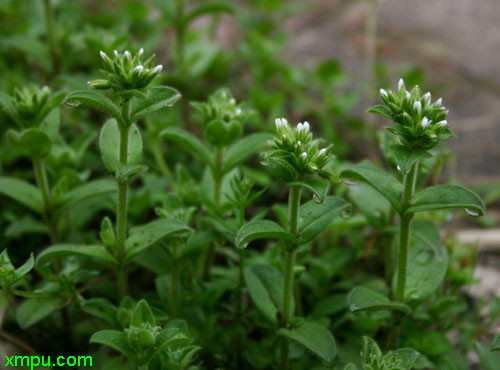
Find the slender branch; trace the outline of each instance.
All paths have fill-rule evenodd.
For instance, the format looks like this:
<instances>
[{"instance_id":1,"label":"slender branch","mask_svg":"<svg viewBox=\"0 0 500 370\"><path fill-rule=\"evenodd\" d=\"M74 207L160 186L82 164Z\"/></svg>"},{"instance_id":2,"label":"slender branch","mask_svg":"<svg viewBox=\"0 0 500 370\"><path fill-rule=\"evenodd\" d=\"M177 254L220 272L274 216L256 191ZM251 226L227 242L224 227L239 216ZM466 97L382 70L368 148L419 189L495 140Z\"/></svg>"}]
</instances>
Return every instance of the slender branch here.
<instances>
[{"instance_id":1,"label":"slender branch","mask_svg":"<svg viewBox=\"0 0 500 370\"><path fill-rule=\"evenodd\" d=\"M34 159L33 161L35 176L38 186L41 192L44 205L44 215L50 231L51 240L53 244L57 244L59 241L59 234L57 228L57 223L54 219L52 213L52 199L49 185L48 181L45 167L45 163L43 159Z\"/></svg>"},{"instance_id":2,"label":"slender branch","mask_svg":"<svg viewBox=\"0 0 500 370\"><path fill-rule=\"evenodd\" d=\"M285 271L284 299L283 306L282 325L286 327L292 317L291 312L291 307L293 298L294 284L294 269L297 251L297 247L293 246L292 248L287 248L285 252L286 256ZM290 188L288 210L289 210L288 219L289 232L295 236L298 230L298 219L300 206L301 190L301 186L291 186ZM283 338L281 354L281 369L289 369L289 349L290 343L288 338Z\"/></svg>"}]
</instances>

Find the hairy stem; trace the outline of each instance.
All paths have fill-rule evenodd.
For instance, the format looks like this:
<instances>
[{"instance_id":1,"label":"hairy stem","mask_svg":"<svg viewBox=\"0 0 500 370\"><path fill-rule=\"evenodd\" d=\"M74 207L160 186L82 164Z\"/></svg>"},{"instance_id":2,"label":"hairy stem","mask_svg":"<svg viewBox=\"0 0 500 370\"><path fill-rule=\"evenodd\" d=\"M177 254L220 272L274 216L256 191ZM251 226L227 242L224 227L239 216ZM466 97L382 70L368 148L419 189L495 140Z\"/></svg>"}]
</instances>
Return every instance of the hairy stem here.
<instances>
[{"instance_id":1,"label":"hairy stem","mask_svg":"<svg viewBox=\"0 0 500 370\"><path fill-rule=\"evenodd\" d=\"M117 270L117 279L118 291L120 299L124 298L127 293L127 279L125 267L123 265L123 261L125 254L125 243L127 230L128 188L128 181L120 181L118 183L118 195L116 221L117 236L116 239L116 254L119 264ZM125 126L120 126L119 160L121 165L127 165L128 160L129 114L129 102L127 99L122 105L122 115L127 125Z\"/></svg>"},{"instance_id":2,"label":"hairy stem","mask_svg":"<svg viewBox=\"0 0 500 370\"><path fill-rule=\"evenodd\" d=\"M297 250L296 245L291 248L287 248L285 254L286 254L285 273L284 300L283 305L282 324L285 328L287 326L291 318L291 309L293 297L294 285L294 269ZM290 233L295 236L298 230L298 219L300 206L301 188L300 186L291 186L289 196L288 213L288 224ZM289 349L290 343L288 338L284 338L282 342L281 359L281 369L289 369Z\"/></svg>"}]
</instances>

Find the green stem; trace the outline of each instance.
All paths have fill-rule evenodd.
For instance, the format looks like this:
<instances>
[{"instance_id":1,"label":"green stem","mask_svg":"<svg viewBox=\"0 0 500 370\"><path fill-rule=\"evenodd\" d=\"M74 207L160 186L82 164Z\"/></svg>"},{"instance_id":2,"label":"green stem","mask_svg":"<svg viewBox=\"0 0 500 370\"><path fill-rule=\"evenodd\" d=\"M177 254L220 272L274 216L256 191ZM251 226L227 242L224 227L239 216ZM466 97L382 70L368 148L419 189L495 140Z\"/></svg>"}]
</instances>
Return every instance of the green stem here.
<instances>
[{"instance_id":1,"label":"green stem","mask_svg":"<svg viewBox=\"0 0 500 370\"><path fill-rule=\"evenodd\" d=\"M51 0L44 0L44 8L46 27L47 36L49 45L49 49L52 60L54 72L57 72L58 66L58 58L56 38L55 36L54 17L53 10L51 4Z\"/></svg>"},{"instance_id":2,"label":"green stem","mask_svg":"<svg viewBox=\"0 0 500 370\"><path fill-rule=\"evenodd\" d=\"M176 318L178 315L178 311L179 303L178 305L179 297L179 271L177 261L177 245L173 245L172 248L173 259L172 260L171 283L171 312L172 318Z\"/></svg>"},{"instance_id":3,"label":"green stem","mask_svg":"<svg viewBox=\"0 0 500 370\"><path fill-rule=\"evenodd\" d=\"M283 306L282 324L285 328L292 317L291 313L291 309L294 287L294 269L297 251L297 247L293 246L292 248L287 248L285 252L286 256L285 271L284 299ZM300 186L291 186L289 196L289 208L288 221L289 231L292 235L296 235L298 230L298 219L300 206L301 188ZM289 369L289 339L284 338L282 342L281 359L281 369Z\"/></svg>"},{"instance_id":4,"label":"green stem","mask_svg":"<svg viewBox=\"0 0 500 370\"><path fill-rule=\"evenodd\" d=\"M172 178L171 175L169 167L164 158L161 147L160 142L156 137L153 137L156 135L151 135L150 141L153 154L157 164L162 174L167 180L170 184Z\"/></svg>"},{"instance_id":5,"label":"green stem","mask_svg":"<svg viewBox=\"0 0 500 370\"><path fill-rule=\"evenodd\" d=\"M405 290L407 274L408 258L409 244L413 214L407 214L406 210L410 207L415 189L418 172L418 162L416 162L405 177L404 181L402 199L402 214L400 220L400 235L397 259L398 264L397 273L397 280L396 291L394 297L395 301L403 303L405 298ZM388 344L390 349L395 349L398 345L398 341L404 316L398 314L395 319L395 323L389 333Z\"/></svg>"},{"instance_id":6,"label":"green stem","mask_svg":"<svg viewBox=\"0 0 500 370\"><path fill-rule=\"evenodd\" d=\"M176 21L177 19L176 28L176 34L177 38L176 43L177 69L180 77L183 81L184 77L184 47L185 35L184 12L184 0L176 0Z\"/></svg>"},{"instance_id":7,"label":"green stem","mask_svg":"<svg viewBox=\"0 0 500 370\"><path fill-rule=\"evenodd\" d=\"M52 198L50 192L50 188L48 183L44 159L35 159L33 161L35 176L38 186L41 192L44 205L44 213L47 223L49 227L51 239L53 244L57 244L59 241L59 234L57 228L57 224L53 217L52 212Z\"/></svg>"},{"instance_id":8,"label":"green stem","mask_svg":"<svg viewBox=\"0 0 500 370\"><path fill-rule=\"evenodd\" d=\"M219 213L221 204L222 188L223 171L224 161L224 151L223 147L217 147L215 154L215 166L213 171L214 185L214 200L215 212ZM216 249L216 244L214 243L209 246L207 254L203 271L203 280L208 281L210 280L210 276L211 268L213 264L215 259Z\"/></svg>"},{"instance_id":9,"label":"green stem","mask_svg":"<svg viewBox=\"0 0 500 370\"><path fill-rule=\"evenodd\" d=\"M127 279L125 266L123 265L123 261L125 254L125 246L127 223L127 215L128 201L127 197L128 189L128 181L120 181L118 183L118 196L116 220L117 235L116 242L116 256L119 262L117 270L117 279L118 291L120 299L124 298L127 293ZM125 100L122 106L122 115L127 126L119 126L120 135L119 152L119 158L121 166L126 166L128 162L128 157L129 121L129 101Z\"/></svg>"}]
</instances>

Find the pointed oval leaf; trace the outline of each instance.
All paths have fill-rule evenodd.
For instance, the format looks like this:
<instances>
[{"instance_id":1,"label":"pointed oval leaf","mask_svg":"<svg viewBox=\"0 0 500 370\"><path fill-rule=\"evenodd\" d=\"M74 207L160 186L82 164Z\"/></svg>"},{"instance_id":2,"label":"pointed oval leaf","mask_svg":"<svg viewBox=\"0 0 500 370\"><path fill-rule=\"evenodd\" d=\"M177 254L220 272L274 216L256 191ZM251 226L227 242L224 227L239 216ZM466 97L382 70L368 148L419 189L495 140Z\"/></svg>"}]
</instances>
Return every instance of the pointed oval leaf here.
<instances>
[{"instance_id":1,"label":"pointed oval leaf","mask_svg":"<svg viewBox=\"0 0 500 370\"><path fill-rule=\"evenodd\" d=\"M107 299L101 298L92 298L87 300L83 300L81 307L83 311L91 315L105 320L114 327L118 328L120 325L117 319L117 307L111 303Z\"/></svg>"},{"instance_id":2,"label":"pointed oval leaf","mask_svg":"<svg viewBox=\"0 0 500 370\"><path fill-rule=\"evenodd\" d=\"M278 330L278 334L293 340L300 344L317 356L326 363L330 365L333 363L336 355L336 345L334 337L327 328L317 323L305 321L298 327L292 330L281 328L283 329Z\"/></svg>"},{"instance_id":3,"label":"pointed oval leaf","mask_svg":"<svg viewBox=\"0 0 500 370\"><path fill-rule=\"evenodd\" d=\"M416 194L412 205L407 211L407 213L411 213L434 210L441 209L458 208L465 209L469 215L476 216L482 216L485 211L485 206L479 196L469 189L455 185L439 185L426 188L420 191Z\"/></svg>"},{"instance_id":4,"label":"pointed oval leaf","mask_svg":"<svg viewBox=\"0 0 500 370\"><path fill-rule=\"evenodd\" d=\"M387 106L383 105L377 105L372 107L366 112L371 113L373 113L378 114L392 120L392 113L390 109Z\"/></svg>"},{"instance_id":5,"label":"pointed oval leaf","mask_svg":"<svg viewBox=\"0 0 500 370\"><path fill-rule=\"evenodd\" d=\"M72 189L66 193L64 195L62 202L58 205L57 211L61 212L77 204L90 198L95 197L106 194L112 193L116 191L116 182L112 180L108 179L99 179L84 184Z\"/></svg>"},{"instance_id":6,"label":"pointed oval leaf","mask_svg":"<svg viewBox=\"0 0 500 370\"><path fill-rule=\"evenodd\" d=\"M433 156L426 151L419 149L412 149L407 147L403 145L391 145L399 169L403 174L407 174L411 169L414 163L419 160L431 158Z\"/></svg>"},{"instance_id":7,"label":"pointed oval leaf","mask_svg":"<svg viewBox=\"0 0 500 370\"><path fill-rule=\"evenodd\" d=\"M213 166L212 154L210 149L199 139L195 136L186 131L176 127L170 127L165 129L160 133L160 137L168 139L176 142L187 151L201 161L209 166Z\"/></svg>"},{"instance_id":8,"label":"pointed oval leaf","mask_svg":"<svg viewBox=\"0 0 500 370\"><path fill-rule=\"evenodd\" d=\"M19 281L33 269L35 263L35 259L34 258L33 253L32 253L27 261L21 266L15 270L15 272L14 277L10 280L9 285L13 285Z\"/></svg>"},{"instance_id":9,"label":"pointed oval leaf","mask_svg":"<svg viewBox=\"0 0 500 370\"><path fill-rule=\"evenodd\" d=\"M363 287L356 287L348 294L348 301L350 312L385 310L394 310L406 313L410 312L410 308L404 304L396 302L391 302L387 297L380 293L371 289Z\"/></svg>"},{"instance_id":10,"label":"pointed oval leaf","mask_svg":"<svg viewBox=\"0 0 500 370\"><path fill-rule=\"evenodd\" d=\"M181 98L181 94L173 88L165 86L159 86L151 88L148 92L147 98L140 99L136 99L133 103L131 111L131 121L134 122L143 117L151 113L164 107L169 107L173 105Z\"/></svg>"},{"instance_id":11,"label":"pointed oval leaf","mask_svg":"<svg viewBox=\"0 0 500 370\"><path fill-rule=\"evenodd\" d=\"M300 186L309 191L313 194L313 198L316 203L322 203L325 199L330 188L330 181L325 179L309 179L307 180L299 181L295 181L288 184L290 186Z\"/></svg>"},{"instance_id":12,"label":"pointed oval leaf","mask_svg":"<svg viewBox=\"0 0 500 370\"><path fill-rule=\"evenodd\" d=\"M493 341L493 342L490 347L490 350L493 351L499 351L500 353L500 334L497 334Z\"/></svg>"},{"instance_id":13,"label":"pointed oval leaf","mask_svg":"<svg viewBox=\"0 0 500 370\"><path fill-rule=\"evenodd\" d=\"M323 203L319 204L313 200L306 203L300 208L299 235L298 242L300 245L308 242L314 239L317 235L323 231L332 223L334 219L340 215L349 214L352 210L352 205L341 198L333 196L327 196Z\"/></svg>"},{"instance_id":14,"label":"pointed oval leaf","mask_svg":"<svg viewBox=\"0 0 500 370\"><path fill-rule=\"evenodd\" d=\"M112 172L119 166L120 130L117 121L112 118L105 123L100 132L99 143L100 150L103 161L109 171ZM134 123L129 127L128 142L127 165L139 165L142 159L143 149L142 137L138 128Z\"/></svg>"},{"instance_id":15,"label":"pointed oval leaf","mask_svg":"<svg viewBox=\"0 0 500 370\"><path fill-rule=\"evenodd\" d=\"M27 182L13 178L5 177L0 177L0 192L9 197L14 199L24 205L41 214L43 214L43 202L41 193L38 188Z\"/></svg>"},{"instance_id":16,"label":"pointed oval leaf","mask_svg":"<svg viewBox=\"0 0 500 370\"><path fill-rule=\"evenodd\" d=\"M81 245L62 244L56 245L47 248L39 254L36 260L37 266L45 264L51 260L56 258L68 256L82 256L94 258L103 262L114 264L118 263L117 262L114 256L107 251L104 246L96 245Z\"/></svg>"},{"instance_id":17,"label":"pointed oval leaf","mask_svg":"<svg viewBox=\"0 0 500 370\"><path fill-rule=\"evenodd\" d=\"M284 278L281 272L273 266L267 265L257 265L244 268L244 275L246 284L249 290L250 296L255 305L268 320L274 324L278 324L278 319L277 315L278 311L282 311L283 307ZM294 302L292 299L291 310L293 314L295 307Z\"/></svg>"},{"instance_id":18,"label":"pointed oval leaf","mask_svg":"<svg viewBox=\"0 0 500 370\"><path fill-rule=\"evenodd\" d=\"M130 231L130 235L125 243L127 253L124 261L127 262L143 252L157 242L163 239L174 235L185 234L191 230L187 225L177 221L165 219L160 219L141 226L135 227Z\"/></svg>"},{"instance_id":19,"label":"pointed oval leaf","mask_svg":"<svg viewBox=\"0 0 500 370\"><path fill-rule=\"evenodd\" d=\"M28 298L23 301L19 306L16 311L16 318L18 323L20 327L24 330L30 327L48 316L58 309L64 306L65 302L61 299L55 298L43 299L45 298Z\"/></svg>"},{"instance_id":20,"label":"pointed oval leaf","mask_svg":"<svg viewBox=\"0 0 500 370\"><path fill-rule=\"evenodd\" d=\"M79 90L71 93L66 96L64 103L68 105L77 105L84 104L105 112L110 115L122 124L125 125L119 109L111 100L104 95L93 90Z\"/></svg>"},{"instance_id":21,"label":"pointed oval leaf","mask_svg":"<svg viewBox=\"0 0 500 370\"><path fill-rule=\"evenodd\" d=\"M243 138L228 148L225 157L224 171L227 173L228 172L251 156L265 149L268 145L268 141L272 139L272 135L268 133L255 133L257 134L252 134Z\"/></svg>"},{"instance_id":22,"label":"pointed oval leaf","mask_svg":"<svg viewBox=\"0 0 500 370\"><path fill-rule=\"evenodd\" d=\"M358 182L363 182L368 184L384 196L392 205L398 213L402 213L401 201L402 185L396 178L382 170L372 166L363 164L347 167L340 175L344 182L353 185Z\"/></svg>"},{"instance_id":23,"label":"pointed oval leaf","mask_svg":"<svg viewBox=\"0 0 500 370\"><path fill-rule=\"evenodd\" d=\"M231 13L231 14L235 12L235 8L233 4L229 2L224 2L212 2L207 4L203 4L197 7L193 10L188 13L183 19L183 24L186 25L193 21L195 19L199 17L212 14L214 15L222 13Z\"/></svg>"},{"instance_id":24,"label":"pointed oval leaf","mask_svg":"<svg viewBox=\"0 0 500 370\"><path fill-rule=\"evenodd\" d=\"M126 334L124 332L113 330L103 330L93 334L89 341L91 343L99 344L107 346L116 350L124 355L133 362L137 362L136 357L134 350L130 346L128 342Z\"/></svg>"},{"instance_id":25,"label":"pointed oval leaf","mask_svg":"<svg viewBox=\"0 0 500 370\"><path fill-rule=\"evenodd\" d=\"M252 241L258 239L280 239L293 244L297 244L297 239L278 224L268 220L254 220L256 221L251 221L242 226L238 232L235 239L235 244L237 248L245 248Z\"/></svg>"},{"instance_id":26,"label":"pointed oval leaf","mask_svg":"<svg viewBox=\"0 0 500 370\"><path fill-rule=\"evenodd\" d=\"M487 345L481 342L475 342L475 348L479 357L482 370L498 370L498 366L500 363L500 354L495 352L490 351Z\"/></svg>"}]
</instances>

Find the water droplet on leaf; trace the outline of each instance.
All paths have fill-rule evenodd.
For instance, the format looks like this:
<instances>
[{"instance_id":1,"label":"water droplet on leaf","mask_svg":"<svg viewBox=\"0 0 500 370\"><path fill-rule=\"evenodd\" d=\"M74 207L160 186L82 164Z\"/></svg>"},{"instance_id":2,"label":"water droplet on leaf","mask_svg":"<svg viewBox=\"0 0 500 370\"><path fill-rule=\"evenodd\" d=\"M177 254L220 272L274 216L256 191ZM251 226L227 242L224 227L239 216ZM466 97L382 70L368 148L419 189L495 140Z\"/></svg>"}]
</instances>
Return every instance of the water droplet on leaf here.
<instances>
[{"instance_id":1,"label":"water droplet on leaf","mask_svg":"<svg viewBox=\"0 0 500 370\"><path fill-rule=\"evenodd\" d=\"M340 212L340 216L343 218L349 218L351 216L352 212L351 208L347 208L349 209L345 209Z\"/></svg>"},{"instance_id":2,"label":"water droplet on leaf","mask_svg":"<svg viewBox=\"0 0 500 370\"><path fill-rule=\"evenodd\" d=\"M478 211L466 208L465 207L465 212L470 216L476 217L479 216L479 212Z\"/></svg>"},{"instance_id":3,"label":"water droplet on leaf","mask_svg":"<svg viewBox=\"0 0 500 370\"><path fill-rule=\"evenodd\" d=\"M314 202L320 204L318 203L322 203L322 199L321 199L315 194L313 194L313 198L312 196Z\"/></svg>"},{"instance_id":4,"label":"water droplet on leaf","mask_svg":"<svg viewBox=\"0 0 500 370\"><path fill-rule=\"evenodd\" d=\"M354 179L346 177L342 177L342 180L345 184L350 185L354 185L359 184L357 183L359 182Z\"/></svg>"}]
</instances>

